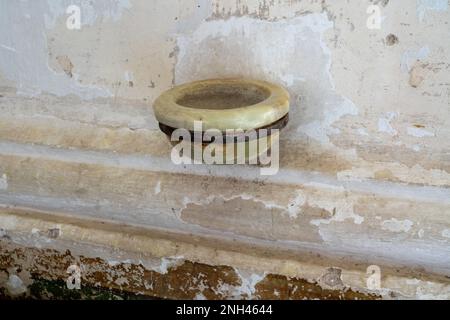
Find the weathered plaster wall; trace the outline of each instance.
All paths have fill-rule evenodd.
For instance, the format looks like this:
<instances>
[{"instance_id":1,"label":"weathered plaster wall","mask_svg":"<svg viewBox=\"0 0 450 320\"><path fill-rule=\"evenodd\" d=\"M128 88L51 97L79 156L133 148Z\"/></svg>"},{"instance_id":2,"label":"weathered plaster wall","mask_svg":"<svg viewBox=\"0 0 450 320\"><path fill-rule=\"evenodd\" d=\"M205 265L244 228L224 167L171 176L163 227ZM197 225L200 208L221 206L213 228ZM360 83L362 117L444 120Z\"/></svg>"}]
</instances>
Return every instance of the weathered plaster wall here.
<instances>
[{"instance_id":1,"label":"weathered plaster wall","mask_svg":"<svg viewBox=\"0 0 450 320\"><path fill-rule=\"evenodd\" d=\"M270 80L284 85L292 95L292 113L288 139L294 139L295 152L321 153L339 159L335 168L326 168L346 178L373 178L448 186L450 180L449 167L449 63L449 17L447 1L378 1L382 19L381 28L372 30L367 27L369 1L225 1L106 1L37 1L1 2L0 70L1 78L24 95L34 95L44 92L62 96L74 94L83 99L102 97L137 99L150 104L158 94L175 83L210 77L245 76ZM66 26L69 15L65 10L71 4L78 4L81 10L81 30L70 30ZM294 157L283 163L287 166L296 166L298 161ZM343 166L340 162L351 162Z\"/></svg>"},{"instance_id":2,"label":"weathered plaster wall","mask_svg":"<svg viewBox=\"0 0 450 320\"><path fill-rule=\"evenodd\" d=\"M6 206L14 205L95 218L250 242L299 252L310 251L328 255L336 253L367 263L408 266L448 276L450 272L450 41L450 14L448 0L362 1L227 0L219 1L134 0L96 1L42 0L16 1L0 0L0 203ZM290 123L281 138L281 170L277 176L262 179L255 168L246 166L208 167L176 167L169 160L170 147L158 129L150 107L153 100L172 85L202 78L243 76L272 81L287 87L292 97ZM73 4L80 7L81 28L73 31L67 27L67 7ZM367 23L372 14L367 12L370 5L377 5L381 15L380 29L369 29Z\"/></svg>"}]
</instances>

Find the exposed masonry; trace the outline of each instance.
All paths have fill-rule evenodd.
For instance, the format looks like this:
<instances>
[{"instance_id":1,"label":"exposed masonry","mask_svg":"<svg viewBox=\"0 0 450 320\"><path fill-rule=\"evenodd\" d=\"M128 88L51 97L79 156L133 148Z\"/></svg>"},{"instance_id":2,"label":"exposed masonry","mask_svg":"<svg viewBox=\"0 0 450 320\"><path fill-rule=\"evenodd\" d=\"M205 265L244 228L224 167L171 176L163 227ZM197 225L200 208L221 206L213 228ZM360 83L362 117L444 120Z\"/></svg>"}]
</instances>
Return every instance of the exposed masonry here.
<instances>
[{"instance_id":1,"label":"exposed masonry","mask_svg":"<svg viewBox=\"0 0 450 320\"><path fill-rule=\"evenodd\" d=\"M315 266L308 263L293 264L290 268L286 261L279 261L278 265L284 274L294 272L297 276L289 276L261 271L266 263L273 263L259 257L247 257L241 253L220 253L217 248L208 249L199 245L187 251L184 243L168 246L157 240L141 239L142 244L147 243L153 252L164 256L159 258L146 252L143 246L139 252L120 249L126 244L117 238L116 247L111 249L106 230L90 230L100 239L104 237L106 246L92 243L90 238L82 242L69 240L71 235L79 236L84 233L81 229L73 229L74 225L60 224L59 228L65 230L60 238L52 238L48 233L39 231L23 232L32 224L26 219L16 217L22 221L14 227L14 223L8 225L8 230L3 231L0 248L0 282L9 283L5 286L11 295L22 294L26 288L36 280L45 280L67 279L67 266L74 264L80 266L83 284L98 287L120 289L146 295L173 298L186 298L205 297L210 299L221 298L268 298L272 299L335 298L375 298L381 295L385 298L413 297L420 298L444 298L449 294L447 285L438 278L418 279L411 275L395 276L392 269L382 267L382 288L375 292L367 291L365 270L359 271L348 268ZM211 258L219 264L213 265L188 261L193 257L195 261L204 261L210 255L207 250L211 251ZM177 248L187 256L164 257L170 254L170 247ZM225 259L232 259L240 267L231 268L220 264ZM40 221L40 228L44 229L53 224ZM250 262L254 267L244 267L246 261ZM131 233L125 238L135 238ZM306 281L297 275L303 275ZM386 288L395 288L394 292ZM355 291L349 288L360 288ZM240 257L238 262L234 256Z\"/></svg>"},{"instance_id":2,"label":"exposed masonry","mask_svg":"<svg viewBox=\"0 0 450 320\"><path fill-rule=\"evenodd\" d=\"M94 259L81 256L74 256L68 251L62 253L52 250L42 250L27 248L10 247L6 250L3 244L0 251L0 282L6 274L8 279L5 284L1 284L6 290L6 294L15 297L27 295L27 287L32 285L35 280L67 280L66 268L71 264L79 264L82 269L81 285L102 288L123 290L140 295L174 299L319 299L379 299L378 295L359 293L347 288L331 289L324 289L320 285L300 279L274 275L270 274L262 276L250 273L245 275L240 271L224 266L213 266L186 261L175 267L171 267L165 272L161 273L146 269L141 265L136 265L124 262L112 265L98 258ZM20 274L16 275L14 265L21 265ZM26 259L31 255L35 256L33 260ZM22 278L28 279L25 284Z\"/></svg>"},{"instance_id":3,"label":"exposed masonry","mask_svg":"<svg viewBox=\"0 0 450 320\"><path fill-rule=\"evenodd\" d=\"M140 294L171 298L192 298L202 296L212 299L217 298L268 298L273 290L274 298L289 298L296 299L304 295L308 297L323 295L323 298L332 297L351 298L354 294L347 287L339 291L324 290L312 281L298 280L293 278L222 266L210 266L205 264L193 263L181 256L166 258L149 257L144 250L137 252L130 251L126 252L120 250L120 246L115 248L88 245L89 241L80 242L63 240L64 236L55 238L35 228L29 233L17 232L12 221L2 236L0 248L0 274L5 273L6 288L9 295L21 295L34 280L54 280L67 278L66 268L70 265L76 265L80 267L83 283L104 288L122 289ZM285 285L291 286L290 281L300 281L304 284L293 291L298 291L295 295L285 291ZM157 240L150 246L154 251L164 255L163 248ZM67 231L62 234L70 235L71 231L69 225L59 225ZM376 297L365 294L355 293L355 298ZM201 252L207 253L200 246L194 250L201 258ZM271 280L274 276L285 280L286 284ZM25 219L18 229L26 228L28 224ZM211 248L215 253L217 259L217 248ZM101 230L89 230L98 234ZM47 224L41 223L41 228L45 228ZM15 267L21 265L20 271ZM274 288L266 288L267 284ZM64 248L61 253L58 248ZM190 251L184 251L188 256ZM80 230L74 234L80 234ZM278 292L284 292L282 296Z\"/></svg>"}]
</instances>

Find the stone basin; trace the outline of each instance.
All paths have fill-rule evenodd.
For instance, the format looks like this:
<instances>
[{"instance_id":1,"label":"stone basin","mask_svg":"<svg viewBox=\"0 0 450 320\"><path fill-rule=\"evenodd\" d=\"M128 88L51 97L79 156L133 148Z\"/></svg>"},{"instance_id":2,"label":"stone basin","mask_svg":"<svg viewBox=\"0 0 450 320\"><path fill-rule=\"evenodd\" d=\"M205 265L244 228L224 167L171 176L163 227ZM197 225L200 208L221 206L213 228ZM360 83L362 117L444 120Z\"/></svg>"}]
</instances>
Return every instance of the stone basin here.
<instances>
[{"instance_id":1,"label":"stone basin","mask_svg":"<svg viewBox=\"0 0 450 320\"><path fill-rule=\"evenodd\" d=\"M221 152L224 156L230 153L230 143L234 143L235 147L233 159L247 162L270 149L276 136L278 142L279 131L288 123L289 101L289 93L280 86L264 81L244 79L213 79L193 82L177 86L161 94L154 102L155 115L161 129L169 138L174 145L179 143L181 139L174 139L173 132L178 129L184 129L190 133L190 138L183 137L183 143L190 143L192 147L200 145L203 150L212 143L215 149L214 154ZM237 148L245 148L245 155L238 153ZM214 138L202 135L205 133L213 134ZM252 142L257 142L252 146L248 145ZM222 139L218 139L218 135L222 135ZM258 144L257 150L253 146ZM218 147L218 143L224 144ZM197 137L194 133L198 133Z\"/></svg>"}]
</instances>

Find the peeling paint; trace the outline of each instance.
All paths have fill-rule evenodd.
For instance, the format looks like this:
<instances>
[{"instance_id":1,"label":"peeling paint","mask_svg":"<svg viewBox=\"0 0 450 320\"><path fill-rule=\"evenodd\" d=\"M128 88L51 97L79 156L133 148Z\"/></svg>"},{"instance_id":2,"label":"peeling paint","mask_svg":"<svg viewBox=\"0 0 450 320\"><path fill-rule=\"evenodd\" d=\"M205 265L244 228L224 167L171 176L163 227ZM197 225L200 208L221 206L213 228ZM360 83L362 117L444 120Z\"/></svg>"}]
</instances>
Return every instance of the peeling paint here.
<instances>
[{"instance_id":1,"label":"peeling paint","mask_svg":"<svg viewBox=\"0 0 450 320\"><path fill-rule=\"evenodd\" d=\"M6 174L2 174L0 177L0 190L3 190L4 191L8 189L8 181L7 176Z\"/></svg>"},{"instance_id":2,"label":"peeling paint","mask_svg":"<svg viewBox=\"0 0 450 320\"><path fill-rule=\"evenodd\" d=\"M420 145L414 145L410 148L416 152L420 152L421 150L421 149Z\"/></svg>"},{"instance_id":3,"label":"peeling paint","mask_svg":"<svg viewBox=\"0 0 450 320\"><path fill-rule=\"evenodd\" d=\"M180 210L186 209L188 204L194 204L202 206L210 204L216 199L220 199L224 201L230 201L238 199L247 200L251 200L255 202L260 203L267 209L279 209L287 212L291 218L295 218L300 211L300 207L305 204L306 199L305 198L301 191L297 191L297 195L286 205L282 205L277 203L272 200L268 200L259 198L247 193L243 193L238 195L235 195L228 197L221 195L211 195L201 200L193 200L187 197L183 197L183 208Z\"/></svg>"},{"instance_id":4,"label":"peeling paint","mask_svg":"<svg viewBox=\"0 0 450 320\"><path fill-rule=\"evenodd\" d=\"M342 270L338 268L328 268L325 273L321 276L318 282L320 284L324 287L326 288L335 289L342 289L344 288L344 284L341 277L342 273Z\"/></svg>"},{"instance_id":5,"label":"peeling paint","mask_svg":"<svg viewBox=\"0 0 450 320\"><path fill-rule=\"evenodd\" d=\"M420 63L418 60L413 66L410 72L409 84L414 88L418 88L425 79L427 75L426 64Z\"/></svg>"},{"instance_id":6,"label":"peeling paint","mask_svg":"<svg viewBox=\"0 0 450 320\"><path fill-rule=\"evenodd\" d=\"M391 124L391 121L395 119L398 115L398 113L394 112L390 112L385 115L385 117L379 119L378 122L378 131L381 132L387 133L392 136L398 135L397 134L397 130L394 129Z\"/></svg>"},{"instance_id":7,"label":"peeling paint","mask_svg":"<svg viewBox=\"0 0 450 320\"><path fill-rule=\"evenodd\" d=\"M401 61L401 70L404 72L410 72L417 61L421 61L428 57L428 54L429 56L431 50L430 50L429 46L424 46L417 50L413 49L406 50L403 55Z\"/></svg>"},{"instance_id":8,"label":"peeling paint","mask_svg":"<svg viewBox=\"0 0 450 320\"><path fill-rule=\"evenodd\" d=\"M408 232L414 224L413 222L407 219L403 220L398 220L395 218L391 218L393 219L383 221L381 225L384 230L387 230L393 232Z\"/></svg>"},{"instance_id":9,"label":"peeling paint","mask_svg":"<svg viewBox=\"0 0 450 320\"><path fill-rule=\"evenodd\" d=\"M357 132L359 132L357 133L364 136L368 136L369 135L366 128L358 128Z\"/></svg>"},{"instance_id":10,"label":"peeling paint","mask_svg":"<svg viewBox=\"0 0 450 320\"><path fill-rule=\"evenodd\" d=\"M26 292L27 290L26 285L25 287L24 283L21 278L14 274L11 274L8 279L8 280L5 285L5 287L8 291L11 296L17 296L22 294Z\"/></svg>"},{"instance_id":11,"label":"peeling paint","mask_svg":"<svg viewBox=\"0 0 450 320\"><path fill-rule=\"evenodd\" d=\"M297 196L287 205L289 216L292 218L296 218L301 211L300 207L304 205L306 201L306 198L301 192L297 191Z\"/></svg>"},{"instance_id":12,"label":"peeling paint","mask_svg":"<svg viewBox=\"0 0 450 320\"><path fill-rule=\"evenodd\" d=\"M450 229L444 229L441 233L442 236L446 238L450 238Z\"/></svg>"},{"instance_id":13,"label":"peeling paint","mask_svg":"<svg viewBox=\"0 0 450 320\"><path fill-rule=\"evenodd\" d=\"M423 237L425 233L423 229L420 229L418 232L418 236L419 238L423 238Z\"/></svg>"},{"instance_id":14,"label":"peeling paint","mask_svg":"<svg viewBox=\"0 0 450 320\"><path fill-rule=\"evenodd\" d=\"M448 272L448 253L446 216L449 200L448 126L448 43L442 41L448 15L442 1L418 1L417 14L422 22L436 17L431 33L417 24L414 2L402 4L405 15L384 35L375 36L367 47L367 32L358 27L359 12L364 12L365 4L356 3L341 16L342 4L331 2L259 2L158 1L100 1L82 3L82 30L72 33L65 30L65 1L49 1L0 4L0 35L0 81L12 80L12 86L22 94L36 95L46 91L52 94L29 100L2 90L0 97L3 135L8 142L0 142L1 156L9 177L0 175L0 189L18 193L1 195L4 203L44 207L85 216L191 232L195 236L202 234L267 245L327 252L342 252L370 259L375 256ZM153 98L172 84L208 77L242 76L274 81L288 88L292 97L291 121L285 132L282 167L279 174L264 180L255 179L257 168L247 166L179 168L172 165L164 153L168 148L156 131L149 106ZM51 225L35 227L32 242L37 247L54 244L62 235ZM153 260L150 270L170 274L172 260L158 259ZM246 274L245 292L252 294L252 287L264 285L263 279L253 286L252 272ZM190 297L208 298L208 291L200 283ZM390 32L400 41L387 48L383 39ZM438 289L431 293L422 282L421 289L413 294L439 296ZM123 98L145 99L145 106L136 108ZM391 3L384 10L388 21L399 5ZM269 294L281 298L287 294L278 288ZM115 96L100 103L84 99ZM181 214L190 211L198 215L188 221ZM67 174L64 179L54 172L55 165ZM14 225L14 221L2 220L2 229ZM59 98L73 93L83 99ZM237 225L245 218L248 224L244 229ZM115 284L124 285L126 279L118 277ZM128 264L139 264L139 259L129 259ZM87 240L93 235L83 234L80 239ZM146 282L145 288L152 288L154 283ZM16 26L11 20L25 22ZM66 182L67 176L78 178ZM24 125L30 130L17 130Z\"/></svg>"},{"instance_id":15,"label":"peeling paint","mask_svg":"<svg viewBox=\"0 0 450 320\"><path fill-rule=\"evenodd\" d=\"M408 127L407 130L408 135L421 138L424 137L432 137L436 135L434 133L429 131L422 128L410 127Z\"/></svg>"},{"instance_id":16,"label":"peeling paint","mask_svg":"<svg viewBox=\"0 0 450 320\"><path fill-rule=\"evenodd\" d=\"M198 79L224 77L246 77L263 79L280 83L288 88L295 102L297 96L302 95L301 112L293 107L290 119L293 127L298 128L290 134L300 136L305 135L328 144L330 135L340 132L331 125L346 115L358 115L358 109L350 100L336 93L334 83L330 73L331 63L331 53L323 39L323 33L334 26L326 15L322 14L310 14L272 22L257 20L246 17L233 17L225 21L208 21L203 23L191 34L180 34L176 40L179 51L175 72L175 83L182 83ZM307 90L312 86L317 90Z\"/></svg>"},{"instance_id":17,"label":"peeling paint","mask_svg":"<svg viewBox=\"0 0 450 320\"><path fill-rule=\"evenodd\" d=\"M64 73L58 74L49 67L49 62L46 32L46 27L53 18L49 18L50 3L58 6L62 5L62 2L50 1L31 1L29 2L9 2L2 5L4 7L0 11L0 39L6 47L14 47L15 51L0 50L0 69L2 74L8 79L15 82L19 93L34 96L39 94L44 91L61 96L71 94L75 94L90 99L97 97L106 97L111 95L107 90L90 86L81 85L76 79L76 77L70 78ZM30 19L23 19L23 12L34 12ZM14 33L19 36L12 37L9 35L11 24L15 26ZM14 23L21 20L20 24ZM63 6L64 12L67 6Z\"/></svg>"},{"instance_id":18,"label":"peeling paint","mask_svg":"<svg viewBox=\"0 0 450 320\"><path fill-rule=\"evenodd\" d=\"M314 219L309 222L313 225L318 226L322 224L326 224L327 225L333 222L342 222L348 219L352 219L355 224L360 225L365 221L364 217L354 212L354 205L349 199L341 200L330 200L319 199L315 200L307 200L313 205L322 208L328 211L334 213L330 219Z\"/></svg>"},{"instance_id":19,"label":"peeling paint","mask_svg":"<svg viewBox=\"0 0 450 320\"><path fill-rule=\"evenodd\" d=\"M161 181L158 181L156 185L155 186L154 190L154 194L157 195L161 192Z\"/></svg>"},{"instance_id":20,"label":"peeling paint","mask_svg":"<svg viewBox=\"0 0 450 320\"><path fill-rule=\"evenodd\" d=\"M266 275L265 273L261 274L247 272L240 270L234 269L240 280L241 284L240 286L234 288L232 295L237 297L242 295L251 299L255 297L256 285L264 279Z\"/></svg>"},{"instance_id":21,"label":"peeling paint","mask_svg":"<svg viewBox=\"0 0 450 320\"><path fill-rule=\"evenodd\" d=\"M341 290L335 288L331 290L325 289L314 281L309 282L301 278L290 278L280 275L261 273L249 270L219 265L209 265L187 261L178 266L170 268L167 273L162 274L146 269L141 265L122 263L112 265L99 258L91 258L83 256L75 256L68 250L61 252L53 250L41 250L34 248L12 247L4 243L0 248L0 272L12 265L20 265L22 269L21 273L28 276L33 272L33 277L27 284L37 281L60 280L65 288L66 270L67 264L76 261L82 265L83 271L83 287L94 286L98 288L126 290L125 292L171 299L297 299L374 299L380 297L349 289ZM285 290L292 287L292 292ZM51 269L52 273L47 272Z\"/></svg>"},{"instance_id":22,"label":"peeling paint","mask_svg":"<svg viewBox=\"0 0 450 320\"><path fill-rule=\"evenodd\" d=\"M374 174L373 170L368 169L364 168L355 168L348 170L344 170L337 172L336 176L339 181L358 181L360 182L364 180L374 178Z\"/></svg>"},{"instance_id":23,"label":"peeling paint","mask_svg":"<svg viewBox=\"0 0 450 320\"><path fill-rule=\"evenodd\" d=\"M195 296L194 300L207 300L207 298L203 295L204 294L200 292Z\"/></svg>"},{"instance_id":24,"label":"peeling paint","mask_svg":"<svg viewBox=\"0 0 450 320\"><path fill-rule=\"evenodd\" d=\"M18 51L14 48L10 47L3 44L1 44L0 47L6 50L16 53Z\"/></svg>"},{"instance_id":25,"label":"peeling paint","mask_svg":"<svg viewBox=\"0 0 450 320\"><path fill-rule=\"evenodd\" d=\"M181 256L177 256L179 257L173 257L165 258L165 257L161 259L161 264L154 270L158 272L158 273L165 274L168 272L169 268L172 268L177 266L181 264L185 261L183 257Z\"/></svg>"},{"instance_id":26,"label":"peeling paint","mask_svg":"<svg viewBox=\"0 0 450 320\"><path fill-rule=\"evenodd\" d=\"M447 11L449 5L447 0L417 0L417 9L416 9L418 18L419 17L419 22L423 22L426 15L429 11L434 11L438 12Z\"/></svg>"}]
</instances>

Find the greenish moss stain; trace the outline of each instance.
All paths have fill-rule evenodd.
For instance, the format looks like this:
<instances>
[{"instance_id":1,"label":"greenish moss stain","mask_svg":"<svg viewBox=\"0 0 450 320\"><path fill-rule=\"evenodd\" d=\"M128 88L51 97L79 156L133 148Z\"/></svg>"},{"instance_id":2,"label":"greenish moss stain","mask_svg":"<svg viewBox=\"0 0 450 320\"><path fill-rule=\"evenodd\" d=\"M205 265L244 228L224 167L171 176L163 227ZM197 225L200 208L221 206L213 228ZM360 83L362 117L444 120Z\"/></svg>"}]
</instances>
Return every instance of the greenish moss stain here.
<instances>
[{"instance_id":1,"label":"greenish moss stain","mask_svg":"<svg viewBox=\"0 0 450 320\"><path fill-rule=\"evenodd\" d=\"M141 300L156 299L143 295L139 295L124 291L113 289L100 288L89 286L81 286L80 290L74 289L68 289L66 283L61 280L49 280L39 279L34 281L32 285L30 285L30 296L34 299L45 299L68 300Z\"/></svg>"},{"instance_id":2,"label":"greenish moss stain","mask_svg":"<svg viewBox=\"0 0 450 320\"><path fill-rule=\"evenodd\" d=\"M27 296L26 294L13 298L9 296L4 288L0 288L0 300L20 299L43 300L41 299L50 300L154 300L155 298L142 295L133 294L129 292L103 288L98 288L90 286L82 286L80 290L74 289L68 289L65 282L61 280L54 280L36 279L28 288L29 293Z\"/></svg>"}]
</instances>

